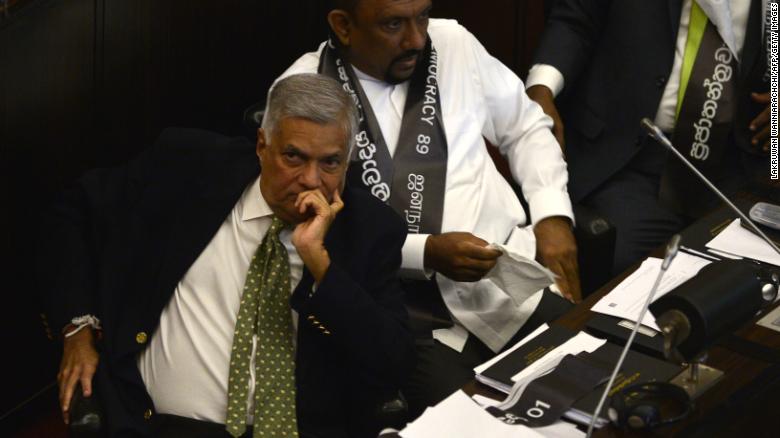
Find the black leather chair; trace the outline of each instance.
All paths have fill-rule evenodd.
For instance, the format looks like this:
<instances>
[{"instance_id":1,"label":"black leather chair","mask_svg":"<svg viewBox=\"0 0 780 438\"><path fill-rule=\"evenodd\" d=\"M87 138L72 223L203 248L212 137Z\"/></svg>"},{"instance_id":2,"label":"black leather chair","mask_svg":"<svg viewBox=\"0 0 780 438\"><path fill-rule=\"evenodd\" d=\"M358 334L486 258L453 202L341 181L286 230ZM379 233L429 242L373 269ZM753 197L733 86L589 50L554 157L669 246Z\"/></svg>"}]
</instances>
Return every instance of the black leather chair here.
<instances>
[{"instance_id":1,"label":"black leather chair","mask_svg":"<svg viewBox=\"0 0 780 438\"><path fill-rule=\"evenodd\" d=\"M83 397L80 383L78 383L75 388L73 397L71 403L70 422L68 427L71 437L76 438L95 438L104 436L104 417L102 408L97 394L93 390L93 395L87 398Z\"/></svg>"}]
</instances>

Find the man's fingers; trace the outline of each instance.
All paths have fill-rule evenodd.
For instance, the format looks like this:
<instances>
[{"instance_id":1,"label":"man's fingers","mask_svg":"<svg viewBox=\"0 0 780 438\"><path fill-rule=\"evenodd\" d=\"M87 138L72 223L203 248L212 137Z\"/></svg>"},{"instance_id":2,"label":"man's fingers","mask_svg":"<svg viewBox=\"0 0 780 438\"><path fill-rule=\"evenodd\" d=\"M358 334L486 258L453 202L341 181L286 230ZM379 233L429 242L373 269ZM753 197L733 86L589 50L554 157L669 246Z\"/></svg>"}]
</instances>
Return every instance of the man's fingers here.
<instances>
[{"instance_id":1,"label":"man's fingers","mask_svg":"<svg viewBox=\"0 0 780 438\"><path fill-rule=\"evenodd\" d=\"M333 201L330 205L331 211L335 214L339 212L343 209L344 205L344 203L341 197L338 189L337 188L334 192L333 197Z\"/></svg>"},{"instance_id":2,"label":"man's fingers","mask_svg":"<svg viewBox=\"0 0 780 438\"><path fill-rule=\"evenodd\" d=\"M69 411L69 409L73 394L75 386L79 379L79 373L75 370L74 370L68 374L65 380L64 386L60 393L61 395L60 400L63 412Z\"/></svg>"},{"instance_id":3,"label":"man's fingers","mask_svg":"<svg viewBox=\"0 0 780 438\"><path fill-rule=\"evenodd\" d=\"M555 283L563 296L569 301L573 301L573 296L571 292L571 288L569 282L569 278L565 274L563 267L559 263L555 263L548 267L552 272L556 274L556 278Z\"/></svg>"},{"instance_id":4,"label":"man's fingers","mask_svg":"<svg viewBox=\"0 0 780 438\"><path fill-rule=\"evenodd\" d=\"M762 111L751 121L749 126L750 130L755 131L769 123L770 113L769 107Z\"/></svg>"},{"instance_id":5,"label":"man's fingers","mask_svg":"<svg viewBox=\"0 0 780 438\"><path fill-rule=\"evenodd\" d=\"M297 195L295 206L299 206L304 200L310 197L314 197L315 199L319 199L327 204L327 201L321 191L317 189L309 190L301 192Z\"/></svg>"},{"instance_id":6,"label":"man's fingers","mask_svg":"<svg viewBox=\"0 0 780 438\"><path fill-rule=\"evenodd\" d=\"M479 260L495 260L503 253L497 249L489 248L486 246L480 246L476 244L469 242L465 242L462 246L463 254L468 257Z\"/></svg>"},{"instance_id":7,"label":"man's fingers","mask_svg":"<svg viewBox=\"0 0 780 438\"><path fill-rule=\"evenodd\" d=\"M752 144L757 145L763 141L767 139L768 139L770 132L769 126L767 125L755 135L752 139Z\"/></svg>"},{"instance_id":8,"label":"man's fingers","mask_svg":"<svg viewBox=\"0 0 780 438\"><path fill-rule=\"evenodd\" d=\"M92 393L92 385L91 385L93 373L89 372L83 372L80 381L82 388L82 395L85 397L90 397Z\"/></svg>"},{"instance_id":9,"label":"man's fingers","mask_svg":"<svg viewBox=\"0 0 780 438\"><path fill-rule=\"evenodd\" d=\"M488 272L494 267L496 263L496 259L488 260L484 260L469 258L465 258L462 268L467 269L473 271L477 273L481 276L483 276Z\"/></svg>"},{"instance_id":10,"label":"man's fingers","mask_svg":"<svg viewBox=\"0 0 780 438\"><path fill-rule=\"evenodd\" d=\"M561 263L563 269L564 277L566 278L569 288L569 292L573 301L577 302L581 301L581 288L578 270L578 266L576 258L570 258Z\"/></svg>"},{"instance_id":11,"label":"man's fingers","mask_svg":"<svg viewBox=\"0 0 780 438\"><path fill-rule=\"evenodd\" d=\"M767 91L767 93L758 93L754 92L750 94L752 98L755 102L762 104L769 104L770 102L770 95Z\"/></svg>"},{"instance_id":12,"label":"man's fingers","mask_svg":"<svg viewBox=\"0 0 780 438\"><path fill-rule=\"evenodd\" d=\"M298 208L300 214L304 214L309 208L316 214L321 214L325 213L328 206L327 201L322 197L313 192L309 192L301 198Z\"/></svg>"}]
</instances>

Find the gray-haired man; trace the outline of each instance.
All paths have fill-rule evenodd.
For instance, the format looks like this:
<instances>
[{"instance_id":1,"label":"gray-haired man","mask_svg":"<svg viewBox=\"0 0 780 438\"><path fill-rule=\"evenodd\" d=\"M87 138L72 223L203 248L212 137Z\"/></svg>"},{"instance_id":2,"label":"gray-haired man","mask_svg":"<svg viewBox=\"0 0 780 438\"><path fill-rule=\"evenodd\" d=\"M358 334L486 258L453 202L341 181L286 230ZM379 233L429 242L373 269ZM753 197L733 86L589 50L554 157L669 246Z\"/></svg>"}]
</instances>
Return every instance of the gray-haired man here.
<instances>
[{"instance_id":1,"label":"gray-haired man","mask_svg":"<svg viewBox=\"0 0 780 438\"><path fill-rule=\"evenodd\" d=\"M201 131L167 130L152 150L123 168L91 172L55 208L45 249L66 250L65 261L46 268L52 301L50 321L64 328L64 353L59 375L61 401L66 421L75 384L81 382L85 396L92 393L92 380L106 407L110 436L370 436L378 431L370 413L385 396L395 393L412 364L413 349L397 275L405 232L402 223L386 206L366 195L345 189L343 184L355 119L353 105L334 80L307 73L281 80L270 97L269 114L255 146L242 139L230 139ZM95 335L98 322L102 325L102 339Z\"/></svg>"}]
</instances>

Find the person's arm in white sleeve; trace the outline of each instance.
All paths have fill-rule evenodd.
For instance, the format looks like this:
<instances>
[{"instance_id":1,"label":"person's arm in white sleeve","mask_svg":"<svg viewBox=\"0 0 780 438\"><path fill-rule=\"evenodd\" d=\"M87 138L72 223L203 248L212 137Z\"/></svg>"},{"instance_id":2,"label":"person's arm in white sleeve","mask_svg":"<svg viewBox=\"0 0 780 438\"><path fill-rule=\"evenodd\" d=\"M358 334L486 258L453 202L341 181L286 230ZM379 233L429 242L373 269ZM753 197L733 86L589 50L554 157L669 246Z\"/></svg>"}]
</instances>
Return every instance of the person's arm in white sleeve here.
<instances>
[{"instance_id":1,"label":"person's arm in white sleeve","mask_svg":"<svg viewBox=\"0 0 780 438\"><path fill-rule=\"evenodd\" d=\"M473 36L473 56L489 117L482 132L490 142L497 145L508 161L513 177L520 185L530 210L530 214L537 242L537 258L559 276L558 285L564 295L573 300L579 300L580 292L575 242L571 228L575 221L570 200L567 190L568 176L566 163L561 150L551 132L552 121L526 93L522 81L509 69L489 54Z\"/></svg>"},{"instance_id":2,"label":"person's arm in white sleeve","mask_svg":"<svg viewBox=\"0 0 780 438\"><path fill-rule=\"evenodd\" d=\"M526 92L531 99L540 105L545 114L551 117L553 121L553 133L562 151L565 151L565 143L564 126L563 121L558 111L554 101L556 97L564 87L564 78L561 72L554 67L546 64L536 64L530 69L526 84Z\"/></svg>"}]
</instances>

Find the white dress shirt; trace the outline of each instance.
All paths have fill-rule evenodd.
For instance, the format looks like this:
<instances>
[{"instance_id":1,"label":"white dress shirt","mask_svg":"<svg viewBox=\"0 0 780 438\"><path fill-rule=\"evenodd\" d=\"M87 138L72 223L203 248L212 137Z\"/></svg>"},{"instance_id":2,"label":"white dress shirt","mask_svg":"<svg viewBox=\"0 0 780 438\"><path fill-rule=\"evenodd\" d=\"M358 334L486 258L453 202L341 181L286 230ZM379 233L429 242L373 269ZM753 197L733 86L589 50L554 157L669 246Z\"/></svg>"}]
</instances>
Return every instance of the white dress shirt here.
<instances>
[{"instance_id":1,"label":"white dress shirt","mask_svg":"<svg viewBox=\"0 0 780 438\"><path fill-rule=\"evenodd\" d=\"M148 346L138 356L137 363L142 379L158 413L170 414L224 424L227 410L227 391L230 357L236 320L249 263L271 224L272 211L261 195L258 178L248 186L213 238L177 285L171 299L161 314L159 326L152 336ZM291 274L291 290L295 289L302 276L303 264L291 242L291 230L285 228L279 236L288 251ZM248 399L248 424L252 422L255 377L254 372L254 350L257 340L255 336L250 367L251 377ZM293 329L297 332L297 316L293 310Z\"/></svg>"},{"instance_id":2,"label":"white dress shirt","mask_svg":"<svg viewBox=\"0 0 780 438\"><path fill-rule=\"evenodd\" d=\"M655 118L655 124L665 132L674 132L676 108L680 83L681 68L685 50L690 20L691 0L684 0L682 8L677 36L673 66L664 89ZM548 87L555 97L564 87L565 79L558 69L552 66L544 64L536 64L530 69L526 84L527 89L535 85L543 85ZM751 0L729 0L734 41L738 49L737 58L741 60L741 54L744 43Z\"/></svg>"},{"instance_id":3,"label":"white dress shirt","mask_svg":"<svg viewBox=\"0 0 780 438\"><path fill-rule=\"evenodd\" d=\"M551 132L552 121L525 93L523 83L513 72L490 55L472 34L453 20L430 19L428 31L439 58L438 79L445 132L448 144L448 156L442 232L462 231L469 232L489 242L508 243L528 257L535 257L535 241L531 228L523 228L528 220L514 192L495 167L487 151L484 138L499 148L502 154L508 158L513 176L521 185L530 207L532 224L552 216L564 216L574 220L566 187L568 176L562 153ZM539 303L541 292L522 302L517 302L488 279L473 283L456 282L437 274L437 280L445 302L456 322L456 328L435 333L436 338L461 352L468 331L475 335L494 351L498 351L525 322ZM376 116L391 155L395 153L409 82L393 85L357 71L358 78ZM423 263L424 247L428 234L409 234L402 251L402 276L425 278ZM280 78L293 74L316 72L323 43L317 51L303 55Z\"/></svg>"}]
</instances>

